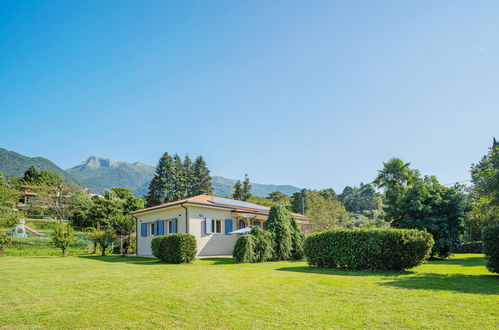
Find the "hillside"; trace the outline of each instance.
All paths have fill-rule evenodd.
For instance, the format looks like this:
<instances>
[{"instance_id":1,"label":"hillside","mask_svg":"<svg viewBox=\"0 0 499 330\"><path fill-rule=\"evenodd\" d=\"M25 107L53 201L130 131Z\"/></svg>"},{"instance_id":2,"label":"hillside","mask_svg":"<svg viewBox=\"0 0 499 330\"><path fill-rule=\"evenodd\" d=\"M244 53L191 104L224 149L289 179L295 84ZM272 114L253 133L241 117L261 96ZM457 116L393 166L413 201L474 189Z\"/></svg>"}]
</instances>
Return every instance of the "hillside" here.
<instances>
[{"instance_id":1,"label":"hillside","mask_svg":"<svg viewBox=\"0 0 499 330\"><path fill-rule=\"evenodd\" d=\"M268 196L271 192L278 191L290 195L300 190L298 187L290 185L261 184L251 182L252 187L251 191L253 195L264 197ZM237 180L233 179L226 178L221 176L213 176L212 181L212 187L213 185L215 195L224 196L231 196L233 187Z\"/></svg>"},{"instance_id":2,"label":"hillside","mask_svg":"<svg viewBox=\"0 0 499 330\"><path fill-rule=\"evenodd\" d=\"M75 178L88 188L93 193L103 194L105 190L114 187L125 187L131 189L136 196L145 195L149 184L154 174L154 167L149 165L138 162L133 163L121 162L95 156L90 156L87 160L76 166L66 170L68 174Z\"/></svg>"},{"instance_id":3,"label":"hillside","mask_svg":"<svg viewBox=\"0 0 499 330\"><path fill-rule=\"evenodd\" d=\"M46 170L57 174L67 183L76 183L76 181L62 169L48 159L41 157L29 157L15 152L0 148L0 172L6 177L15 177L17 178L23 175L30 165L34 165L39 170Z\"/></svg>"},{"instance_id":4,"label":"hillside","mask_svg":"<svg viewBox=\"0 0 499 330\"><path fill-rule=\"evenodd\" d=\"M149 183L153 176L155 168L153 166L138 162L132 163L122 162L95 156L91 156L87 160L76 166L65 171L88 188L93 193L103 194L105 189L116 187L126 187L132 189L135 195L140 196L147 194ZM291 194L301 189L297 187L288 185L277 185L252 183L252 194L259 196L266 196L270 193L277 190L287 194ZM227 178L220 176L213 176L212 184L214 189L214 194L221 196L230 196L231 192L236 180Z\"/></svg>"}]
</instances>

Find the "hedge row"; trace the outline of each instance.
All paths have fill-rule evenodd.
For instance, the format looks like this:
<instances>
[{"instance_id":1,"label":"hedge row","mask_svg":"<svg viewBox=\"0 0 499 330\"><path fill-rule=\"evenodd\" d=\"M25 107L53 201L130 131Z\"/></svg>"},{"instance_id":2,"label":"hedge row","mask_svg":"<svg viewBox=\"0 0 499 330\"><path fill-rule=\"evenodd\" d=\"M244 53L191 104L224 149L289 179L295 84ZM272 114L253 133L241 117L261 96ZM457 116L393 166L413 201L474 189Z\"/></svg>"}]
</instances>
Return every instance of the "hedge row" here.
<instances>
[{"instance_id":1,"label":"hedge row","mask_svg":"<svg viewBox=\"0 0 499 330\"><path fill-rule=\"evenodd\" d=\"M482 242L468 242L464 243L460 243L462 244L453 252L458 253L483 253L482 244Z\"/></svg>"},{"instance_id":2,"label":"hedge row","mask_svg":"<svg viewBox=\"0 0 499 330\"><path fill-rule=\"evenodd\" d=\"M189 263L193 261L196 255L196 238L192 235L181 233L176 234L170 234L162 236L158 236L152 239L151 246L153 255L162 261L168 263L173 263L177 264L182 263Z\"/></svg>"},{"instance_id":3,"label":"hedge row","mask_svg":"<svg viewBox=\"0 0 499 330\"><path fill-rule=\"evenodd\" d=\"M434 242L431 234L419 230L399 229L339 229L309 235L305 242L305 254L309 265L321 267L344 268L359 270L363 269L382 270L401 270L411 268L420 264L428 257Z\"/></svg>"},{"instance_id":4,"label":"hedge row","mask_svg":"<svg viewBox=\"0 0 499 330\"><path fill-rule=\"evenodd\" d=\"M259 227L253 227L250 234L240 236L236 242L233 253L233 257L239 262L251 263L254 262L263 262L272 260L274 257L275 245L274 234Z\"/></svg>"},{"instance_id":5,"label":"hedge row","mask_svg":"<svg viewBox=\"0 0 499 330\"><path fill-rule=\"evenodd\" d=\"M495 273L499 273L499 224L490 226L484 228L482 232L483 242L483 252L487 258L487 267L490 271Z\"/></svg>"}]
</instances>

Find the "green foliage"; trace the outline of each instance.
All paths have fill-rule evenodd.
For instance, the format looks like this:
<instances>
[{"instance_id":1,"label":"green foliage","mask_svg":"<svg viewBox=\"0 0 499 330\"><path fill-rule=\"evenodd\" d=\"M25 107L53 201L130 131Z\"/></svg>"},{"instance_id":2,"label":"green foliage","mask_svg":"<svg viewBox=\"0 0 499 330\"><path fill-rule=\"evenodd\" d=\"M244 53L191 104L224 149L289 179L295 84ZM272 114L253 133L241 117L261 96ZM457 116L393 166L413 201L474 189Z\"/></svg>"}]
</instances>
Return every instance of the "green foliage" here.
<instances>
[{"instance_id":1,"label":"green foliage","mask_svg":"<svg viewBox=\"0 0 499 330\"><path fill-rule=\"evenodd\" d=\"M4 250L5 248L12 240L11 236L9 236L5 233L4 232L0 232L0 255L2 255L4 254Z\"/></svg>"},{"instance_id":2,"label":"green foliage","mask_svg":"<svg viewBox=\"0 0 499 330\"><path fill-rule=\"evenodd\" d=\"M232 194L232 198L238 200L242 200L242 185L240 181L241 180L237 180L237 181L234 185Z\"/></svg>"},{"instance_id":3,"label":"green foliage","mask_svg":"<svg viewBox=\"0 0 499 330\"><path fill-rule=\"evenodd\" d=\"M39 173L34 165L31 165L25 172L23 176L20 180L23 184L32 185L52 186L56 186L62 184L63 182L62 178L58 175L54 173L50 172L46 170L41 170Z\"/></svg>"},{"instance_id":4,"label":"green foliage","mask_svg":"<svg viewBox=\"0 0 499 330\"><path fill-rule=\"evenodd\" d=\"M213 193L212 180L211 175L210 177L210 172L205 161L202 156L198 156L195 160L193 168L193 177L191 181L192 186L189 195L192 196L203 194L211 195Z\"/></svg>"},{"instance_id":5,"label":"green foliage","mask_svg":"<svg viewBox=\"0 0 499 330\"><path fill-rule=\"evenodd\" d=\"M487 258L487 268L492 272L499 274L499 225L494 225L483 228L483 252Z\"/></svg>"},{"instance_id":6,"label":"green foliage","mask_svg":"<svg viewBox=\"0 0 499 330\"><path fill-rule=\"evenodd\" d=\"M268 261L273 259L274 253L274 238L271 232L265 230L256 226L251 229L250 235L254 236L254 262L263 262Z\"/></svg>"},{"instance_id":7,"label":"green foliage","mask_svg":"<svg viewBox=\"0 0 499 330\"><path fill-rule=\"evenodd\" d=\"M360 187L345 187L342 194L337 197L342 202L345 207L347 211L363 215L372 219L381 211L382 205L381 195L377 192L371 184L362 184L361 182Z\"/></svg>"},{"instance_id":8,"label":"green foliage","mask_svg":"<svg viewBox=\"0 0 499 330\"><path fill-rule=\"evenodd\" d=\"M135 197L130 189L121 187L117 187L106 190L105 195L105 199L110 200L116 202L121 206L123 214L128 214L133 211L141 209L145 207L145 199L141 197Z\"/></svg>"},{"instance_id":9,"label":"green foliage","mask_svg":"<svg viewBox=\"0 0 499 330\"><path fill-rule=\"evenodd\" d=\"M471 168L471 173L474 190L482 197L487 197L490 199L490 203L496 207L499 207L499 143L494 138L492 146L489 150L488 154L484 156L478 164L473 164Z\"/></svg>"},{"instance_id":10,"label":"green foliage","mask_svg":"<svg viewBox=\"0 0 499 330\"><path fill-rule=\"evenodd\" d=\"M121 245L121 249L120 253L124 256L128 253L129 248L131 244L131 236L135 231L135 227L136 225L135 220L132 216L120 214L112 217L108 220L111 227L120 239Z\"/></svg>"},{"instance_id":11,"label":"green foliage","mask_svg":"<svg viewBox=\"0 0 499 330\"><path fill-rule=\"evenodd\" d=\"M292 234L291 221L292 215L286 207L282 205L276 205L271 208L269 214L267 221L265 223L265 229L273 233L275 241L274 256L273 260L287 260L291 259L293 246L292 241Z\"/></svg>"},{"instance_id":12,"label":"green foliage","mask_svg":"<svg viewBox=\"0 0 499 330\"><path fill-rule=\"evenodd\" d=\"M245 178L245 179L242 183L238 180L235 184L233 188L232 197L234 199L243 201L247 201L252 197L251 190L251 184L247 175L246 173Z\"/></svg>"},{"instance_id":13,"label":"green foliage","mask_svg":"<svg viewBox=\"0 0 499 330\"><path fill-rule=\"evenodd\" d=\"M461 245L454 251L457 253L483 253L483 247L482 242L464 242L466 243L461 243Z\"/></svg>"},{"instance_id":14,"label":"green foliage","mask_svg":"<svg viewBox=\"0 0 499 330\"><path fill-rule=\"evenodd\" d=\"M121 206L118 202L114 201L107 200L102 198L94 197L93 200L93 205L89 213L89 217L92 227L105 227L108 225L109 219L115 216L122 214Z\"/></svg>"},{"instance_id":15,"label":"green foliage","mask_svg":"<svg viewBox=\"0 0 499 330\"><path fill-rule=\"evenodd\" d=\"M233 252L233 256L236 261L242 263L249 263L256 262L257 258L256 259L255 251L256 239L254 235L249 234L245 235L239 237L236 242Z\"/></svg>"},{"instance_id":16,"label":"green foliage","mask_svg":"<svg viewBox=\"0 0 499 330\"><path fill-rule=\"evenodd\" d=\"M163 262L176 264L185 263L189 263L193 261L196 255L196 240L193 235L181 233L171 234L161 236L153 237L151 244L152 254Z\"/></svg>"},{"instance_id":17,"label":"green foliage","mask_svg":"<svg viewBox=\"0 0 499 330\"><path fill-rule=\"evenodd\" d=\"M76 237L72 227L66 224L61 224L53 231L51 236L53 244L58 248L61 248L63 256L66 256L68 247L76 240Z\"/></svg>"},{"instance_id":18,"label":"green foliage","mask_svg":"<svg viewBox=\"0 0 499 330\"><path fill-rule=\"evenodd\" d=\"M100 247L102 256L105 256L107 248L113 243L116 242L117 238L115 231L111 228L101 229L97 228L88 228L87 238Z\"/></svg>"},{"instance_id":19,"label":"green foliage","mask_svg":"<svg viewBox=\"0 0 499 330\"><path fill-rule=\"evenodd\" d=\"M305 235L300 229L294 217L290 217L291 224L291 228L292 234L291 239L292 241L291 258L295 260L299 260L303 259L304 255L304 249Z\"/></svg>"},{"instance_id":20,"label":"green foliage","mask_svg":"<svg viewBox=\"0 0 499 330\"><path fill-rule=\"evenodd\" d=\"M309 235L306 239L305 246L305 253L308 263L312 266L336 268L343 268L359 270L363 269L380 270L400 270L412 268L422 263L429 253L434 242L431 234L422 231L414 230L390 229L338 229Z\"/></svg>"},{"instance_id":21,"label":"green foliage","mask_svg":"<svg viewBox=\"0 0 499 330\"><path fill-rule=\"evenodd\" d=\"M310 219L310 224L307 229L311 232L315 232L333 229L339 226L343 226L348 227L352 225L351 219L348 213L342 204L336 200L326 200L320 193L311 191L305 191L306 199L305 215Z\"/></svg>"},{"instance_id":22,"label":"green foliage","mask_svg":"<svg viewBox=\"0 0 499 330\"><path fill-rule=\"evenodd\" d=\"M41 157L35 157L31 158L12 151L0 148L0 171L3 172L6 177L10 177L17 178L23 175L23 174L30 166L34 166L36 169L43 170L56 174L59 177L67 184L75 184L76 182L70 175L49 160Z\"/></svg>"},{"instance_id":23,"label":"green foliage","mask_svg":"<svg viewBox=\"0 0 499 330\"><path fill-rule=\"evenodd\" d=\"M286 204L287 205L291 203L291 201L290 196L280 191L272 191L267 197L267 199L269 199L274 203Z\"/></svg>"},{"instance_id":24,"label":"green foliage","mask_svg":"<svg viewBox=\"0 0 499 330\"><path fill-rule=\"evenodd\" d=\"M201 194L208 194L212 193L211 180L208 169L204 160L201 156L197 157L193 166L187 156L183 164L178 154L171 157L168 153L164 153L159 162L156 168L154 177L149 185L149 191L146 197L147 206L152 206L185 198Z\"/></svg>"}]
</instances>

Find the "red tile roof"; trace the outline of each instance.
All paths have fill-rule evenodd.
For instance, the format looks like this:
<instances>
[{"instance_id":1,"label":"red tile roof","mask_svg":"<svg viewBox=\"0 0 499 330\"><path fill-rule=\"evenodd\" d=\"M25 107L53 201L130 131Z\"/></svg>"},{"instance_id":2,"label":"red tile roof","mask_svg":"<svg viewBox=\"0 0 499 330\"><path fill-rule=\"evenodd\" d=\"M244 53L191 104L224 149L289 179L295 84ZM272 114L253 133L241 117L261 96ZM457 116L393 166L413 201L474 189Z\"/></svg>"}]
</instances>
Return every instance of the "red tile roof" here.
<instances>
[{"instance_id":1,"label":"red tile roof","mask_svg":"<svg viewBox=\"0 0 499 330\"><path fill-rule=\"evenodd\" d=\"M256 204L245 202L244 203L248 204L253 205L256 207L247 206L249 207L237 205L237 206L231 204L237 200L207 195L200 195L180 200L159 205L131 212L131 214L139 214L144 212L151 211L184 204L192 204L202 206L218 207L219 208L230 209L235 212L248 213L259 214L264 215L268 215L270 208L266 209L262 209L263 206ZM292 213L294 217L301 219L306 218L300 214ZM226 200L227 204L223 203L224 200ZM215 203L214 198L216 201Z\"/></svg>"}]
</instances>

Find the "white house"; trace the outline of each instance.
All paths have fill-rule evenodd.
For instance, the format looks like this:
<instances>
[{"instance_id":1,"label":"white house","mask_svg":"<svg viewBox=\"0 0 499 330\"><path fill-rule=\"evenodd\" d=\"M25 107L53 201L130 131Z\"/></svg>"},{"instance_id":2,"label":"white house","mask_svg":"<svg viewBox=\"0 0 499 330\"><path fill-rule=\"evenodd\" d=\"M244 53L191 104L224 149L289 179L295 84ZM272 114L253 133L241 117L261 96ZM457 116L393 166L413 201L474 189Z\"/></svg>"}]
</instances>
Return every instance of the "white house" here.
<instances>
[{"instance_id":1,"label":"white house","mask_svg":"<svg viewBox=\"0 0 499 330\"><path fill-rule=\"evenodd\" d=\"M137 256L152 256L151 247L151 241L154 236L172 233L187 233L192 235L196 238L198 256L231 255L238 235L229 233L238 229L253 226L263 226L268 216L270 208L252 203L206 195L199 195L193 197L135 211L131 213L137 219ZM308 221L303 215L292 213L299 225L303 227L307 225Z\"/></svg>"}]
</instances>

